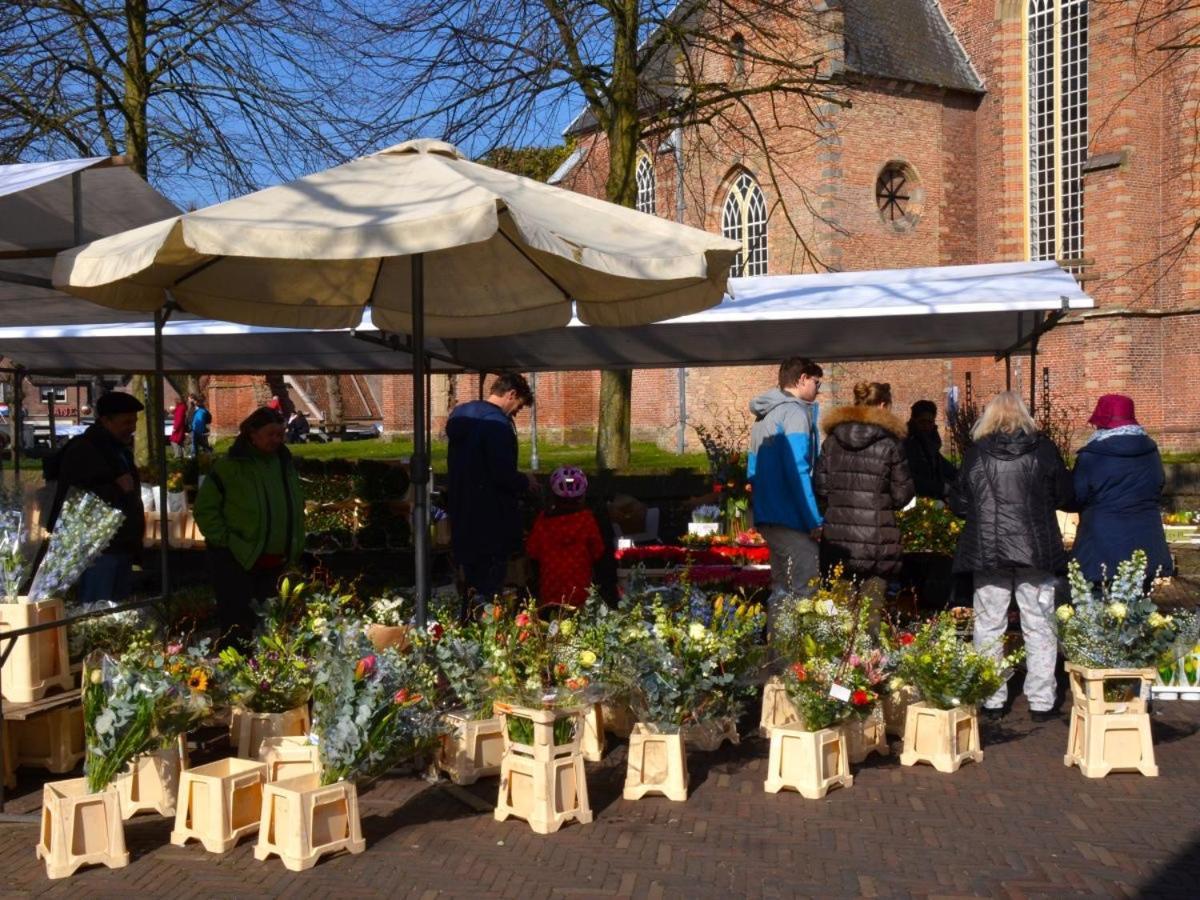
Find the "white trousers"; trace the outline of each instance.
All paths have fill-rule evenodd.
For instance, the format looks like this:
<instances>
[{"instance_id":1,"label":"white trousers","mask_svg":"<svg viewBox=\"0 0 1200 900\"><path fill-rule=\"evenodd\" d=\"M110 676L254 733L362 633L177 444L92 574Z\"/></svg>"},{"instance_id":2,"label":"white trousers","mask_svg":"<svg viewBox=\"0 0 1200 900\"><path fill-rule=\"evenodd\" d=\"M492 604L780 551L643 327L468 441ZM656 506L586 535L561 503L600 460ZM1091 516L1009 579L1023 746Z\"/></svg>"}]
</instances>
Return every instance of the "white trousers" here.
<instances>
[{"instance_id":1,"label":"white trousers","mask_svg":"<svg viewBox=\"0 0 1200 900\"><path fill-rule=\"evenodd\" d=\"M1057 659L1057 632L1054 620L1055 580L1053 574L1031 569L1018 569L1009 571L978 572L974 573L974 645L978 651L988 653L999 659L1003 654L1003 640L1007 625L1009 608L1015 592L1025 644L1027 672L1024 685L1024 691L1032 711L1048 711L1053 707L1056 695L1055 674ZM1007 700L1007 683L985 702L986 708L1000 708Z\"/></svg>"}]
</instances>

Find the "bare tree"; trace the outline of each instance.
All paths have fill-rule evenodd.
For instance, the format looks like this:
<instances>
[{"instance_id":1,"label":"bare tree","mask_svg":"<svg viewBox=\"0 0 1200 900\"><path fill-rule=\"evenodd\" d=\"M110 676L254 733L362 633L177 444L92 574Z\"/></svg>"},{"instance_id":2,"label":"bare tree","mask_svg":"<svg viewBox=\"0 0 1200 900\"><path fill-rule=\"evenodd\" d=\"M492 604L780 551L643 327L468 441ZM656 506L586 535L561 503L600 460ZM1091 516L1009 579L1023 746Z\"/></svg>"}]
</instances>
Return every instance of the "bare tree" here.
<instances>
[{"instance_id":1,"label":"bare tree","mask_svg":"<svg viewBox=\"0 0 1200 900\"><path fill-rule=\"evenodd\" d=\"M700 133L735 155L756 153L772 180L785 178L776 148L767 154L767 136L794 126L815 143L827 104L843 104L830 63L840 42L840 15L816 0L739 0L735 3L702 0L592 0L398 0L385 16L367 16L380 33L378 64L393 72L392 107L406 130L431 131L478 150L504 145L520 146L543 141L549 126L579 112L575 132L600 134L607 161L605 196L614 203L635 206L638 147L686 131L694 146ZM631 372L603 373L597 447L597 465L613 469L628 463ZM802 242L804 229L791 222Z\"/></svg>"},{"instance_id":2,"label":"bare tree","mask_svg":"<svg viewBox=\"0 0 1200 900\"><path fill-rule=\"evenodd\" d=\"M220 198L258 187L263 180L287 177L355 155L394 129L384 110L371 103L379 94L379 82L355 7L346 0L79 0L9 0L0 10L0 161L14 161L36 154L43 156L126 155L133 168L184 203L199 178Z\"/></svg>"}]
</instances>

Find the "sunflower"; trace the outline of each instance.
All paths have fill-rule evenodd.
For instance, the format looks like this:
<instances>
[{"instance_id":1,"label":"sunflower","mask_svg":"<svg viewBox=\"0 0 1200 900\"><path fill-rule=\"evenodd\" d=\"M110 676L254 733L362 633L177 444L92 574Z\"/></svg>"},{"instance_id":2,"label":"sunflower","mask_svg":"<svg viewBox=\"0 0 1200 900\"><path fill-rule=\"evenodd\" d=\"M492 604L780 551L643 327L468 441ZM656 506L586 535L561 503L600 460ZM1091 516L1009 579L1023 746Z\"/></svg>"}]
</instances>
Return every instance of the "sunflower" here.
<instances>
[{"instance_id":1,"label":"sunflower","mask_svg":"<svg viewBox=\"0 0 1200 900\"><path fill-rule=\"evenodd\" d=\"M208 674L201 668L198 667L191 670L188 680L188 686L191 691L196 692L202 692L206 691L208 684Z\"/></svg>"}]
</instances>

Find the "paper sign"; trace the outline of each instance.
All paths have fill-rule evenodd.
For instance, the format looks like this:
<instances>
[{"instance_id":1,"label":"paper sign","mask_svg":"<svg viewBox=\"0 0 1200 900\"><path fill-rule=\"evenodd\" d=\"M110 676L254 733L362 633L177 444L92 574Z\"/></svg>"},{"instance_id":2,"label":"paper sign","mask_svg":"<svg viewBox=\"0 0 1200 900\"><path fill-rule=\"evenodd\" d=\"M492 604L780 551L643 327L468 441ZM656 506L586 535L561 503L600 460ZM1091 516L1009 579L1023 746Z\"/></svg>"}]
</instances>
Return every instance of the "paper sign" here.
<instances>
[{"instance_id":1,"label":"paper sign","mask_svg":"<svg viewBox=\"0 0 1200 900\"><path fill-rule=\"evenodd\" d=\"M849 702L851 698L851 693L850 689L840 684L835 683L830 686L829 696L833 699L843 702Z\"/></svg>"}]
</instances>

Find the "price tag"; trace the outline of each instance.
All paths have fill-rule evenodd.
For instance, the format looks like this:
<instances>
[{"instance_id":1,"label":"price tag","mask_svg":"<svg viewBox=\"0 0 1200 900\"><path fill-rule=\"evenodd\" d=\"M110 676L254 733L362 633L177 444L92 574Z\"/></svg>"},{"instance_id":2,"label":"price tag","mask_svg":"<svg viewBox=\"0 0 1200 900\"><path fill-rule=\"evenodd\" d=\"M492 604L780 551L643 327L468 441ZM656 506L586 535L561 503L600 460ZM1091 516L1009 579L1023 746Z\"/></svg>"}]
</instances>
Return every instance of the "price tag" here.
<instances>
[{"instance_id":1,"label":"price tag","mask_svg":"<svg viewBox=\"0 0 1200 900\"><path fill-rule=\"evenodd\" d=\"M832 699L842 702L849 702L851 698L851 692L849 688L839 684L835 683L830 686L829 695Z\"/></svg>"}]
</instances>

